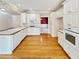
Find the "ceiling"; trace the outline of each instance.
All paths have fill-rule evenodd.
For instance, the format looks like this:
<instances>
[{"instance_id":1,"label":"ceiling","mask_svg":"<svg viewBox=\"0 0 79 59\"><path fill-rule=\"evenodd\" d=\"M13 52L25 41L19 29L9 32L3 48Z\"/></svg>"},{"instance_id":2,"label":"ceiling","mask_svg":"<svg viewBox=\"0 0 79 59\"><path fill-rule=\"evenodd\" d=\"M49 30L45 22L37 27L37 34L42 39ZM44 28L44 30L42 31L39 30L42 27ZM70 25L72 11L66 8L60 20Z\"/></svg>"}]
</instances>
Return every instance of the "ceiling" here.
<instances>
[{"instance_id":1,"label":"ceiling","mask_svg":"<svg viewBox=\"0 0 79 59\"><path fill-rule=\"evenodd\" d=\"M5 1L12 4L16 5L16 6L21 8L19 9L22 9L24 11L30 10L31 11L42 11L43 14L43 10L45 14L47 11L47 14L50 10L54 10L63 0L3 0Z\"/></svg>"}]
</instances>

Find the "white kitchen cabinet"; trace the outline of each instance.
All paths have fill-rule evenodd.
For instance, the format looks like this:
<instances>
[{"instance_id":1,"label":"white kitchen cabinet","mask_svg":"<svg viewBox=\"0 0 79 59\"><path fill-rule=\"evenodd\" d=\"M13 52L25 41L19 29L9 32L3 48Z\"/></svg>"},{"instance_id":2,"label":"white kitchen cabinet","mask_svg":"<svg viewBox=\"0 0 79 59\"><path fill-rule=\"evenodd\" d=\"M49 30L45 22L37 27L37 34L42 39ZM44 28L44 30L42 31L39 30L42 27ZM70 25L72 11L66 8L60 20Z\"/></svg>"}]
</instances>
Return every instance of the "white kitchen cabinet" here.
<instances>
[{"instance_id":1,"label":"white kitchen cabinet","mask_svg":"<svg viewBox=\"0 0 79 59\"><path fill-rule=\"evenodd\" d=\"M27 29L24 29L19 32L13 35L13 50L17 47L27 34Z\"/></svg>"},{"instance_id":2,"label":"white kitchen cabinet","mask_svg":"<svg viewBox=\"0 0 79 59\"><path fill-rule=\"evenodd\" d=\"M27 21L27 26L40 26L40 14L27 14L27 18L26 23Z\"/></svg>"},{"instance_id":3,"label":"white kitchen cabinet","mask_svg":"<svg viewBox=\"0 0 79 59\"><path fill-rule=\"evenodd\" d=\"M12 36L13 35L0 35L0 54L12 54L13 46L13 40L11 39L13 39Z\"/></svg>"},{"instance_id":4,"label":"white kitchen cabinet","mask_svg":"<svg viewBox=\"0 0 79 59\"><path fill-rule=\"evenodd\" d=\"M64 35L63 31L59 31L58 34L58 42L63 48L63 42L64 36L62 35Z\"/></svg>"},{"instance_id":5,"label":"white kitchen cabinet","mask_svg":"<svg viewBox=\"0 0 79 59\"><path fill-rule=\"evenodd\" d=\"M29 27L27 30L28 34L27 32L27 35L40 35L40 28L38 27Z\"/></svg>"},{"instance_id":6,"label":"white kitchen cabinet","mask_svg":"<svg viewBox=\"0 0 79 59\"><path fill-rule=\"evenodd\" d=\"M64 26L72 25L71 24L72 20L72 15L64 15L63 21L64 19L63 23L64 21Z\"/></svg>"},{"instance_id":7,"label":"white kitchen cabinet","mask_svg":"<svg viewBox=\"0 0 79 59\"><path fill-rule=\"evenodd\" d=\"M79 0L72 0L72 11L77 13L78 12L79 14Z\"/></svg>"},{"instance_id":8,"label":"white kitchen cabinet","mask_svg":"<svg viewBox=\"0 0 79 59\"><path fill-rule=\"evenodd\" d=\"M63 48L68 55L69 55L71 59L78 59L79 58L79 54L77 49L73 46L72 47L71 43L66 40L64 40L63 43L64 43Z\"/></svg>"},{"instance_id":9,"label":"white kitchen cabinet","mask_svg":"<svg viewBox=\"0 0 79 59\"><path fill-rule=\"evenodd\" d=\"M79 57L79 51L77 49L73 49L73 51L74 51L72 55L72 59L78 59Z\"/></svg>"},{"instance_id":10,"label":"white kitchen cabinet","mask_svg":"<svg viewBox=\"0 0 79 59\"><path fill-rule=\"evenodd\" d=\"M63 17L63 10L64 12L63 5L61 8L56 11L56 18Z\"/></svg>"},{"instance_id":11,"label":"white kitchen cabinet","mask_svg":"<svg viewBox=\"0 0 79 59\"><path fill-rule=\"evenodd\" d=\"M79 0L68 0L68 1L64 3L64 12L65 14L72 13L79 13Z\"/></svg>"},{"instance_id":12,"label":"white kitchen cabinet","mask_svg":"<svg viewBox=\"0 0 79 59\"><path fill-rule=\"evenodd\" d=\"M27 34L27 28L21 27L22 28L17 28L9 30L8 30L1 32L0 33L0 54L12 54L13 50L17 47ZM5 43L5 44L4 45L4 43Z\"/></svg>"},{"instance_id":13,"label":"white kitchen cabinet","mask_svg":"<svg viewBox=\"0 0 79 59\"><path fill-rule=\"evenodd\" d=\"M79 27L79 15L74 15L76 14L72 15L74 14L67 14L69 15L65 15L63 19L64 19L64 26L68 26L71 25L69 26Z\"/></svg>"},{"instance_id":14,"label":"white kitchen cabinet","mask_svg":"<svg viewBox=\"0 0 79 59\"><path fill-rule=\"evenodd\" d=\"M68 25L67 26L71 25L69 26L79 27L78 24L79 26L79 0L71 0L67 2L64 4L64 19L63 17L64 21L64 26Z\"/></svg>"},{"instance_id":15,"label":"white kitchen cabinet","mask_svg":"<svg viewBox=\"0 0 79 59\"><path fill-rule=\"evenodd\" d=\"M71 58L72 57L74 53L71 53L75 51L73 49L75 48L70 44L69 43L69 42L65 40L64 41L63 44L64 42L63 48L65 51L70 57Z\"/></svg>"},{"instance_id":16,"label":"white kitchen cabinet","mask_svg":"<svg viewBox=\"0 0 79 59\"><path fill-rule=\"evenodd\" d=\"M79 27L79 15L72 15L71 22L71 26L78 27Z\"/></svg>"},{"instance_id":17,"label":"white kitchen cabinet","mask_svg":"<svg viewBox=\"0 0 79 59\"><path fill-rule=\"evenodd\" d=\"M72 10L72 0L69 1L64 4L64 14L67 14L71 12Z\"/></svg>"}]
</instances>

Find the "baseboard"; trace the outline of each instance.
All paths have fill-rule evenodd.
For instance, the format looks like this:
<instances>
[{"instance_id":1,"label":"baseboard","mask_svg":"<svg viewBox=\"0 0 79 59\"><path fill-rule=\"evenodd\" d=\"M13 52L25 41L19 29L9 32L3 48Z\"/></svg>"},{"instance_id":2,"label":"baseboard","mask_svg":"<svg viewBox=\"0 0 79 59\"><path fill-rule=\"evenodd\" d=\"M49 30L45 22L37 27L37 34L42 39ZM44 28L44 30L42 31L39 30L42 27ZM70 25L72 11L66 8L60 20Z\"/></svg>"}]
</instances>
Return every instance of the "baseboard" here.
<instances>
[{"instance_id":1,"label":"baseboard","mask_svg":"<svg viewBox=\"0 0 79 59\"><path fill-rule=\"evenodd\" d=\"M53 35L49 34L53 37L56 38L58 38L58 36Z\"/></svg>"}]
</instances>

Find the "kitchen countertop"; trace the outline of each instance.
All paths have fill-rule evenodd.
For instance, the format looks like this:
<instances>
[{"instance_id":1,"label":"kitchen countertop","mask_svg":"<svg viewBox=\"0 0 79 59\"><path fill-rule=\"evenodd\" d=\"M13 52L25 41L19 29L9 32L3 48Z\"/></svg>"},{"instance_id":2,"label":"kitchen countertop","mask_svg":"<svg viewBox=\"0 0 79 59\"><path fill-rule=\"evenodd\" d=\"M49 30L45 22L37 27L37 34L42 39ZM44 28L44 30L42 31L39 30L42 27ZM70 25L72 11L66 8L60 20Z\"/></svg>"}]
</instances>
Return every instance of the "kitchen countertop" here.
<instances>
[{"instance_id":1,"label":"kitchen countertop","mask_svg":"<svg viewBox=\"0 0 79 59\"><path fill-rule=\"evenodd\" d=\"M3 31L0 32L0 35L12 35L26 28L27 27L18 27L16 28Z\"/></svg>"}]
</instances>

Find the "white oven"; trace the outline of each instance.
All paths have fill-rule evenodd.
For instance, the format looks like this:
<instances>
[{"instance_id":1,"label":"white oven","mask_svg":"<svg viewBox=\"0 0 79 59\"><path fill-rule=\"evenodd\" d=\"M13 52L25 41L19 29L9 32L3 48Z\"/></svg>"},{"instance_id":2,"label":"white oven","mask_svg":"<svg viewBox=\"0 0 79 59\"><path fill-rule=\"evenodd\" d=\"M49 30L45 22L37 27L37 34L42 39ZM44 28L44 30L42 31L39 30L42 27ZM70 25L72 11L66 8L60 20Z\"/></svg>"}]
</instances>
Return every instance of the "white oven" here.
<instances>
[{"instance_id":1,"label":"white oven","mask_svg":"<svg viewBox=\"0 0 79 59\"><path fill-rule=\"evenodd\" d=\"M72 46L79 50L79 33L75 32L71 30L65 29L64 32L64 39Z\"/></svg>"}]
</instances>

